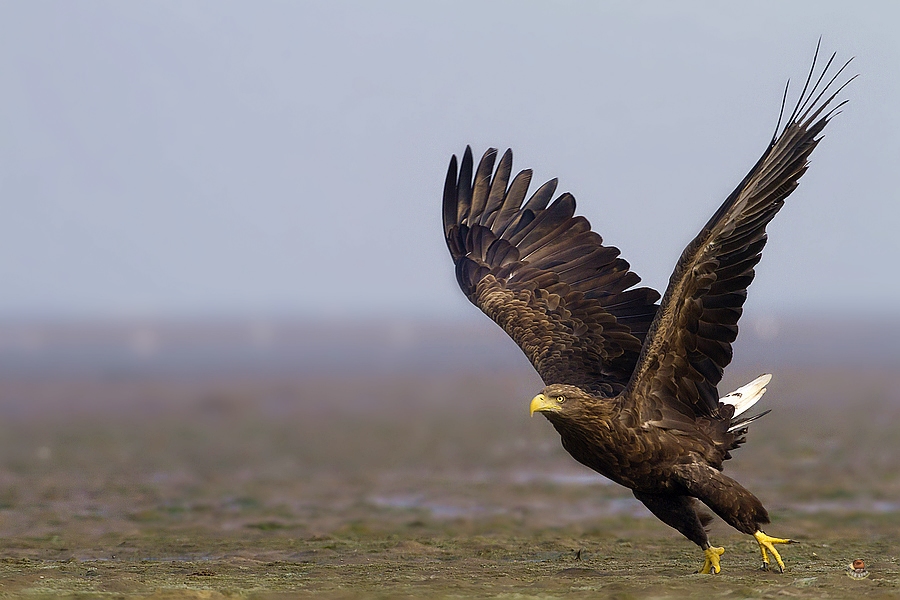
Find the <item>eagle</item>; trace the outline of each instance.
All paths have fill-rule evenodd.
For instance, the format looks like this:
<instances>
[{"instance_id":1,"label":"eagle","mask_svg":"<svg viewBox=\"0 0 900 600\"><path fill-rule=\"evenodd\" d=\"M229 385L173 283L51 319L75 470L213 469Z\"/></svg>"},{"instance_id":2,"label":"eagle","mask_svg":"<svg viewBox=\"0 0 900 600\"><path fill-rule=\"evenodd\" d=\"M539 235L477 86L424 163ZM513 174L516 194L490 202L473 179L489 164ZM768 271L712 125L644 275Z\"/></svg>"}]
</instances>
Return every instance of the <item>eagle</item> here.
<instances>
[{"instance_id":1,"label":"eagle","mask_svg":"<svg viewBox=\"0 0 900 600\"><path fill-rule=\"evenodd\" d=\"M443 228L458 283L468 299L507 332L526 355L546 385L532 400L529 411L542 413L559 433L563 446L575 460L625 487L657 517L700 547L705 557L699 573L719 573L724 548L711 545L705 527L713 517L699 506L698 500L732 527L758 541L763 570L770 568L770 554L783 574L785 565L775 545L794 543L761 530L771 520L759 498L723 472L723 462L745 441L749 424L769 411L746 417L745 413L763 394L772 375L765 375L721 398L716 388L731 360L742 309L767 237L766 227L798 184L827 123L845 103L835 98L855 77L836 83L850 61L831 75L834 53L816 77L819 46L794 110L784 119L789 83L785 89L775 133L760 159L682 252L663 296L650 287L634 287L641 281L616 247L607 246L583 216L575 216L576 201L570 192L554 197L558 180L547 181L525 200L533 173L525 169L512 178L512 152L507 149L495 168L497 149L488 149L476 167L468 146L459 164L454 154L447 173L442 202Z\"/></svg>"}]
</instances>

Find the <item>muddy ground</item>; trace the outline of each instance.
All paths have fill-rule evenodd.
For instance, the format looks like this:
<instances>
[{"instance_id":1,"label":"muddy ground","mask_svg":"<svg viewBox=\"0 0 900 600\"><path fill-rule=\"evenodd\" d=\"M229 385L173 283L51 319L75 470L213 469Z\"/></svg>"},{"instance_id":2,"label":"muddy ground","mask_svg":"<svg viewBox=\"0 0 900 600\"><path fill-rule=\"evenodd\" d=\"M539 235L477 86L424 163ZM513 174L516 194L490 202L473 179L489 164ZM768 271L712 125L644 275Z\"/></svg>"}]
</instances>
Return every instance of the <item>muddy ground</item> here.
<instances>
[{"instance_id":1,"label":"muddy ground","mask_svg":"<svg viewBox=\"0 0 900 600\"><path fill-rule=\"evenodd\" d=\"M900 418L900 391L888 371L819 371L809 369L777 374L763 403L776 411L752 427L750 439L725 469L761 497L774 519L768 533L802 541L783 550L788 567L786 574L758 572L756 543L716 521L712 541L727 548L719 577L692 574L702 562L698 549L652 517L624 490L583 469L567 456L544 418L528 419L526 404L540 384L532 373L280 378L272 377L150 377L6 378L0 387L0 596L163 597L428 597L801 598L900 597ZM855 558L865 559L870 577L851 580L845 568ZM731 374L725 385L740 385L756 372Z\"/></svg>"}]
</instances>

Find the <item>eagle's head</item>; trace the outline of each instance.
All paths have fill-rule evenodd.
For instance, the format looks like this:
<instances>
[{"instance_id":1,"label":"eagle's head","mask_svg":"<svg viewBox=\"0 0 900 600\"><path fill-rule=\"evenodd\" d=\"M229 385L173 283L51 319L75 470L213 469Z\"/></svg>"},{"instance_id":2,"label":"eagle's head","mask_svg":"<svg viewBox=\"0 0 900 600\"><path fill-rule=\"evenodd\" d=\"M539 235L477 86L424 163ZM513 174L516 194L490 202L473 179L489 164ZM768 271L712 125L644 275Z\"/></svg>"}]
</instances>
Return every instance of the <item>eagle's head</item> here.
<instances>
[{"instance_id":1,"label":"eagle's head","mask_svg":"<svg viewBox=\"0 0 900 600\"><path fill-rule=\"evenodd\" d=\"M535 412L542 412L551 422L573 420L584 414L588 408L596 403L595 399L585 391L578 387L564 384L552 384L547 386L531 400L530 409L532 417Z\"/></svg>"}]
</instances>

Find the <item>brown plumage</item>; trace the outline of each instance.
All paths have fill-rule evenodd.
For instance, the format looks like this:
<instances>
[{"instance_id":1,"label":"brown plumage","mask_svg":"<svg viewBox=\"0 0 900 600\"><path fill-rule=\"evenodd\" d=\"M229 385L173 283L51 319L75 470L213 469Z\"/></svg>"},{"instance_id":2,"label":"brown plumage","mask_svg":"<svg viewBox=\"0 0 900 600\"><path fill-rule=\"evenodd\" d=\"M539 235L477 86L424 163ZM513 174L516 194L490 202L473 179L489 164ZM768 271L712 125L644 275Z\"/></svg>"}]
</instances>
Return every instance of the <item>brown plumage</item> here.
<instances>
[{"instance_id":1,"label":"brown plumage","mask_svg":"<svg viewBox=\"0 0 900 600\"><path fill-rule=\"evenodd\" d=\"M697 498L737 530L751 535L770 519L757 497L722 473L723 462L744 439L747 424L756 417L734 419L734 406L720 402L717 386L730 359L747 290L767 239L765 228L795 188L828 120L843 103L825 111L848 82L832 93L828 91L847 64L822 85L834 55L812 86L815 63L795 109L777 131L762 157L682 253L663 297L649 287L634 287L640 280L614 247L606 246L584 217L575 216L575 198L566 192L550 203L558 182L546 182L525 202L532 171L522 171L510 182L513 155L507 149L495 170L496 150L488 149L475 170L471 151L468 147L459 166L453 156L445 183L443 202L444 235L455 264L458 282L467 297L514 338L547 385L534 402L561 435L563 446L575 459L627 488L657 516L703 548L709 548L703 516L694 509Z\"/></svg>"}]
</instances>

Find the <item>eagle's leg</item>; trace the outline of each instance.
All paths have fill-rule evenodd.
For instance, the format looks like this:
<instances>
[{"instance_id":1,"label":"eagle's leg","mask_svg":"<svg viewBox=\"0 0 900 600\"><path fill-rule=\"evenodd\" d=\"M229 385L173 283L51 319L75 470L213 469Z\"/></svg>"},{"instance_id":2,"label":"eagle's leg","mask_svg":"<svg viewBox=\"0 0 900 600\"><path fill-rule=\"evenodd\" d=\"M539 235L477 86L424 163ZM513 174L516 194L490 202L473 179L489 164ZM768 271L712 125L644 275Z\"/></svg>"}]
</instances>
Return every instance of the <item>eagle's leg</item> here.
<instances>
[{"instance_id":1,"label":"eagle's leg","mask_svg":"<svg viewBox=\"0 0 900 600\"><path fill-rule=\"evenodd\" d=\"M690 540L697 544L704 552L705 562L698 572L706 574L715 574L721 571L719 558L724 552L724 548L711 546L704 527L712 519L708 513L698 513L694 506L694 499L688 496L669 494L657 494L634 491L634 496L639 500L659 519L677 530Z\"/></svg>"},{"instance_id":2,"label":"eagle's leg","mask_svg":"<svg viewBox=\"0 0 900 600\"><path fill-rule=\"evenodd\" d=\"M759 545L762 558L762 569L767 570L769 566L768 552L774 556L781 572L784 572L785 566L779 554L774 548L774 544L792 543L791 540L771 537L760 531L760 525L770 522L767 512L758 498L735 481L708 465L697 463L686 465L680 465L675 468L677 475L689 492L693 493L726 522L739 531L754 536Z\"/></svg>"},{"instance_id":3,"label":"eagle's leg","mask_svg":"<svg viewBox=\"0 0 900 600\"><path fill-rule=\"evenodd\" d=\"M777 550L775 549L774 544L785 544L796 543L794 540L771 537L758 529L753 535L758 542L762 558L761 570L768 570L770 565L767 552L771 552L777 563L781 573L784 573L785 566L781 557Z\"/></svg>"}]
</instances>

